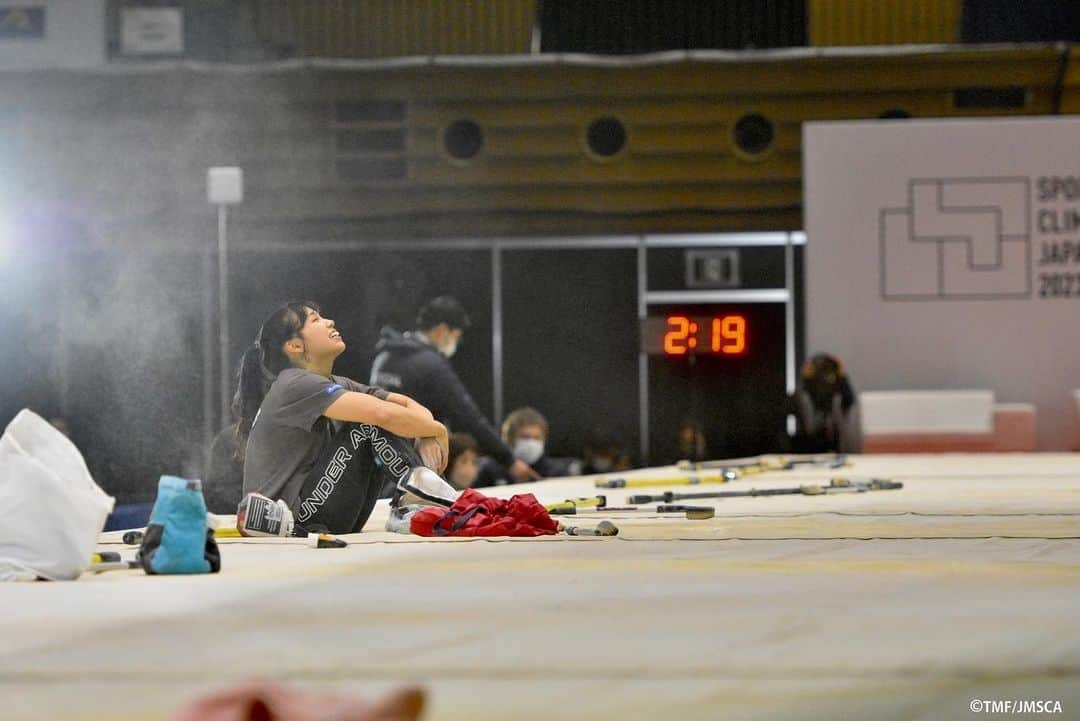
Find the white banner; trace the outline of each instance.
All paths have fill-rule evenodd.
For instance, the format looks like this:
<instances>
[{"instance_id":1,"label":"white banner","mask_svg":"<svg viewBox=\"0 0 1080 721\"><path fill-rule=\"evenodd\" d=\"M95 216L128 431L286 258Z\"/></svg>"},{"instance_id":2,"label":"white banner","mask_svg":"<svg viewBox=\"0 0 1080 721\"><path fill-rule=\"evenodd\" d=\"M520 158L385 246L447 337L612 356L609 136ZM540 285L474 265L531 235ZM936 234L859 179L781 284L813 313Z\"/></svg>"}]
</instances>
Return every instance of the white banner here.
<instances>
[{"instance_id":1,"label":"white banner","mask_svg":"<svg viewBox=\"0 0 1080 721\"><path fill-rule=\"evenodd\" d=\"M804 126L804 178L808 352L833 352L847 364L857 390L986 388L995 391L997 402L1031 402L1037 405L1039 440L1041 450L1069 450L1073 420L1071 389L1080 387L1080 206L1080 117L980 120L815 122Z\"/></svg>"}]
</instances>

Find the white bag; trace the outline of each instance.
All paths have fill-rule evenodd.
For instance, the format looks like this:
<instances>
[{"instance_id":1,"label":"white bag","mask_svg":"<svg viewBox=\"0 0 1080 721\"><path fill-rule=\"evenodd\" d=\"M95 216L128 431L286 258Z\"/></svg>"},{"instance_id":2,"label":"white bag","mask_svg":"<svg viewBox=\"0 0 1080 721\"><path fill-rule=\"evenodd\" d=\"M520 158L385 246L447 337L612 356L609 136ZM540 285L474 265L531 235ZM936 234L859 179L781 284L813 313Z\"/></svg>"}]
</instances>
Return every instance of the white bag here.
<instances>
[{"instance_id":1,"label":"white bag","mask_svg":"<svg viewBox=\"0 0 1080 721\"><path fill-rule=\"evenodd\" d=\"M93 481L81 454L73 443L45 420L25 408L10 423L0 438L0 581L31 580L40 577L52 580L74 580L89 566L105 521L116 502Z\"/></svg>"}]
</instances>

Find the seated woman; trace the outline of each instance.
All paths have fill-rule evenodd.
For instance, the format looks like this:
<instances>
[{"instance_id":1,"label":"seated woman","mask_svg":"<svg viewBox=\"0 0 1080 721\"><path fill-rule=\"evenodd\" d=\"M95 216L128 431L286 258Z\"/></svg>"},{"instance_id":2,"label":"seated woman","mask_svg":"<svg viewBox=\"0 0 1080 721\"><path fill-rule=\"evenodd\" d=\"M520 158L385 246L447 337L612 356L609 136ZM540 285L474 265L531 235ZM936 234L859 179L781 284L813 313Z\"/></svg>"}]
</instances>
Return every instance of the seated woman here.
<instances>
[{"instance_id":1,"label":"seated woman","mask_svg":"<svg viewBox=\"0 0 1080 721\"><path fill-rule=\"evenodd\" d=\"M426 408L406 396L371 387L331 373L334 361L347 347L333 320L323 317L317 303L289 302L273 312L262 325L255 342L244 354L235 406L239 420L237 439L244 456L244 491L283 500L293 512L297 525L306 530L340 533L359 532L370 515L384 481L393 480L393 506L416 502L449 507L459 494L437 474L445 468L448 451L447 430Z\"/></svg>"}]
</instances>

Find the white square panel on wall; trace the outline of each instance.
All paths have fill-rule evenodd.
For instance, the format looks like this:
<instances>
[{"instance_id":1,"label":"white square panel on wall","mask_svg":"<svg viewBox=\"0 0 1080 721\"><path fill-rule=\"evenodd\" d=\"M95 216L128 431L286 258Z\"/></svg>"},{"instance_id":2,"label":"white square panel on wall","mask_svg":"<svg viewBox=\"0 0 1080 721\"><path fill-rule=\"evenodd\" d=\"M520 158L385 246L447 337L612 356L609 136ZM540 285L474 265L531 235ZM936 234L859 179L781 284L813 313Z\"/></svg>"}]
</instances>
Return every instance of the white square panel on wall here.
<instances>
[{"instance_id":1,"label":"white square panel on wall","mask_svg":"<svg viewBox=\"0 0 1080 721\"><path fill-rule=\"evenodd\" d=\"M1069 391L1080 376L1080 336L1075 319L1080 307L1080 170L1074 150L1080 137L1080 118L1067 117L825 122L804 125L804 187L806 246L807 353L832 352L844 361L858 390L987 389L1003 402L1033 402L1038 408L1040 449L1067 450L1071 423Z\"/></svg>"}]
</instances>

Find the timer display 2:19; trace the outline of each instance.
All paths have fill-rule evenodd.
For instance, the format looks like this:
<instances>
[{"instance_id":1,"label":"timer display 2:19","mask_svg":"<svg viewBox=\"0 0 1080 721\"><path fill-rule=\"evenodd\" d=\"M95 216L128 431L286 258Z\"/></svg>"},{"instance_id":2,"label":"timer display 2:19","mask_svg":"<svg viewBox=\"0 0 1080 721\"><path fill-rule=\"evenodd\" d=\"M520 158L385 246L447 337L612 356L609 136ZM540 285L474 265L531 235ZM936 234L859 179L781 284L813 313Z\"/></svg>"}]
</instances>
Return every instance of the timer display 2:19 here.
<instances>
[{"instance_id":1,"label":"timer display 2:19","mask_svg":"<svg viewBox=\"0 0 1080 721\"><path fill-rule=\"evenodd\" d=\"M707 316L695 316L676 314L648 317L642 320L641 328L643 348L647 354L675 357L704 354L721 356L740 357L748 353L750 345L750 330L746 315L732 313Z\"/></svg>"}]
</instances>

